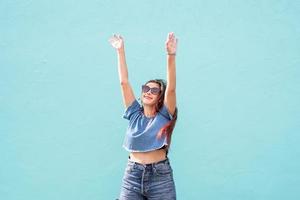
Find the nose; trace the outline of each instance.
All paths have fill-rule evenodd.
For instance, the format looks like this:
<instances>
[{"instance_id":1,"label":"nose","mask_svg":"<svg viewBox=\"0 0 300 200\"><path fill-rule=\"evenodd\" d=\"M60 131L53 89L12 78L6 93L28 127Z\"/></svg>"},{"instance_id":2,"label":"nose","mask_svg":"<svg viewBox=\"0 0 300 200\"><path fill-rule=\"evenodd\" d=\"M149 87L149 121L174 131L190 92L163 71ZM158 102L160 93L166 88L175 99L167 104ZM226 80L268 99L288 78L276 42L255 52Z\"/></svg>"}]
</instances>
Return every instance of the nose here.
<instances>
[{"instance_id":1,"label":"nose","mask_svg":"<svg viewBox=\"0 0 300 200\"><path fill-rule=\"evenodd\" d=\"M148 95L151 95L151 89L145 93Z\"/></svg>"}]
</instances>

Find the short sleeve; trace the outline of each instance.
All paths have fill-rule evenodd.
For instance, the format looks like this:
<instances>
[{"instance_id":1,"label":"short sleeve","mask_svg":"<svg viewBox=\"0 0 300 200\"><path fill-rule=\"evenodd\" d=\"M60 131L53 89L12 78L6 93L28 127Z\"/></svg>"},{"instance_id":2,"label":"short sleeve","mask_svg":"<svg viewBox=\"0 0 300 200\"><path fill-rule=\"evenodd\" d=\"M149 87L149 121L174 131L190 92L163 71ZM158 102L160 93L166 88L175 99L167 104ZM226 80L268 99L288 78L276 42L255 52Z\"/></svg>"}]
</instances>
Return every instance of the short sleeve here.
<instances>
[{"instance_id":1,"label":"short sleeve","mask_svg":"<svg viewBox=\"0 0 300 200\"><path fill-rule=\"evenodd\" d=\"M130 120L133 115L138 112L139 112L141 107L140 106L140 105L136 99L135 99L131 105L126 108L124 114L123 113L123 118Z\"/></svg>"},{"instance_id":2,"label":"short sleeve","mask_svg":"<svg viewBox=\"0 0 300 200\"><path fill-rule=\"evenodd\" d=\"M161 109L160 112L164 117L170 120L174 119L173 118L173 117L169 112L166 106L164 105L166 104L164 104Z\"/></svg>"}]
</instances>

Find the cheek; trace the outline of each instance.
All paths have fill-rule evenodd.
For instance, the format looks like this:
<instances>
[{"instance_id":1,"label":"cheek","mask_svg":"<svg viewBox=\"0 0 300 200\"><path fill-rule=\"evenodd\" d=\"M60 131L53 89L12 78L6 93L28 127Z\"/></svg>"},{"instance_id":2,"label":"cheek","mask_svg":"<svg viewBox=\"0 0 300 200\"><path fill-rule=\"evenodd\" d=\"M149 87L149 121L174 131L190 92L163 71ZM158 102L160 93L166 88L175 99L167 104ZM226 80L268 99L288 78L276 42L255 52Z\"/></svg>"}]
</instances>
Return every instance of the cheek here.
<instances>
[{"instance_id":1,"label":"cheek","mask_svg":"<svg viewBox=\"0 0 300 200\"><path fill-rule=\"evenodd\" d=\"M153 100L156 102L158 101L158 96L155 96Z\"/></svg>"}]
</instances>

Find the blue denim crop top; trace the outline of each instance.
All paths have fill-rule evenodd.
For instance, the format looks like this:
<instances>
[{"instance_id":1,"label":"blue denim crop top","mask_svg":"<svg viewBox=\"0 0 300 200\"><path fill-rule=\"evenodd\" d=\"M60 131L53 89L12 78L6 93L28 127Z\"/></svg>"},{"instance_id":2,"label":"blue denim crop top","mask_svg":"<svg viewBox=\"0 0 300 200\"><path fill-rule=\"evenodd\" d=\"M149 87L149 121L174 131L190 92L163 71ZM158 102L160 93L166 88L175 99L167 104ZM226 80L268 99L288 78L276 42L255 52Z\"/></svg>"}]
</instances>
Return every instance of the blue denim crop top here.
<instances>
[{"instance_id":1,"label":"blue denim crop top","mask_svg":"<svg viewBox=\"0 0 300 200\"><path fill-rule=\"evenodd\" d=\"M156 137L162 127L172 119L172 115L168 111L165 105L161 108L159 112L153 117L146 117L143 113L142 108L138 101L135 99L131 105L126 108L122 118L128 119L129 123L123 144L123 146L127 151L132 152L145 152L155 150L161 148L165 145L168 145L166 137L164 134L160 139Z\"/></svg>"}]
</instances>

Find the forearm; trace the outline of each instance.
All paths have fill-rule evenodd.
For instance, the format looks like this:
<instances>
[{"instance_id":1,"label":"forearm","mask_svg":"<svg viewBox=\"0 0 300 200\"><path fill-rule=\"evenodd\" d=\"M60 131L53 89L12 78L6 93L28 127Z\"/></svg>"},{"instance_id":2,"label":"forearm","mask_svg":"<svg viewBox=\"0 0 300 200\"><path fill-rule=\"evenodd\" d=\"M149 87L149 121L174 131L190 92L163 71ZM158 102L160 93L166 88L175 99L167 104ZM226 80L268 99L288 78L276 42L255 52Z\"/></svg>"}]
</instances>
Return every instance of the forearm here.
<instances>
[{"instance_id":1,"label":"forearm","mask_svg":"<svg viewBox=\"0 0 300 200\"><path fill-rule=\"evenodd\" d=\"M167 90L172 91L174 91L175 93L176 87L176 56L174 55L167 55Z\"/></svg>"},{"instance_id":2,"label":"forearm","mask_svg":"<svg viewBox=\"0 0 300 200\"><path fill-rule=\"evenodd\" d=\"M118 63L118 71L120 83L123 84L128 82L128 71L126 61L125 55L125 51L123 50L121 51L117 51Z\"/></svg>"}]
</instances>

